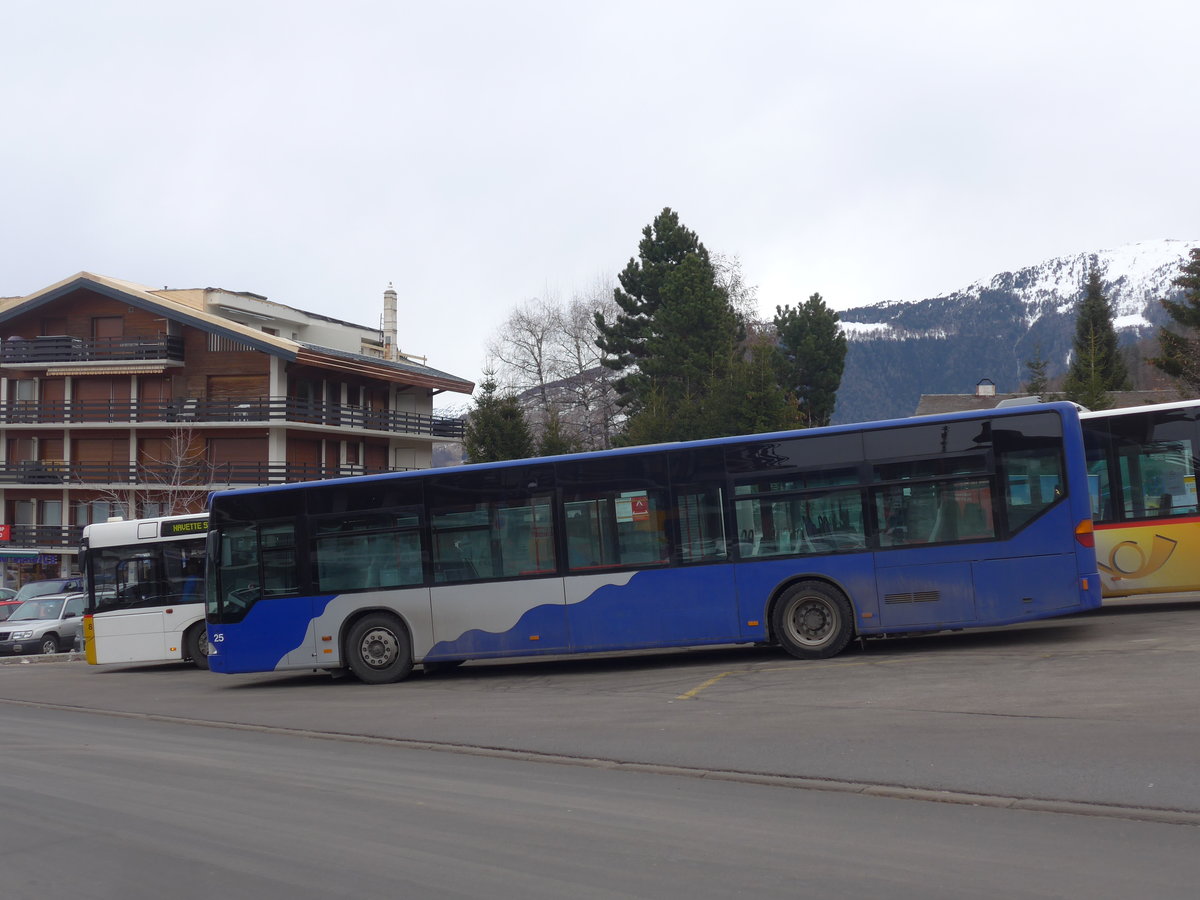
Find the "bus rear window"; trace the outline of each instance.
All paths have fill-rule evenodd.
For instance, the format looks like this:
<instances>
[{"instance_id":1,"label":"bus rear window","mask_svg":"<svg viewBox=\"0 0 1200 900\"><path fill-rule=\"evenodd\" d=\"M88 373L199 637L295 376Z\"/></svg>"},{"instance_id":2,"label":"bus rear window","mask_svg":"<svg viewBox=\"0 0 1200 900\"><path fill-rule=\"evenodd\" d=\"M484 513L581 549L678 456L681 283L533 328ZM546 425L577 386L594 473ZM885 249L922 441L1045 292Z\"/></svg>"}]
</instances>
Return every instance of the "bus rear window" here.
<instances>
[{"instance_id":1,"label":"bus rear window","mask_svg":"<svg viewBox=\"0 0 1200 900\"><path fill-rule=\"evenodd\" d=\"M1061 457L1056 448L1012 451L1003 455L1003 470L1005 474L1005 506L1009 527L1012 532L1018 531L1060 499L1065 494L1065 480Z\"/></svg>"}]
</instances>

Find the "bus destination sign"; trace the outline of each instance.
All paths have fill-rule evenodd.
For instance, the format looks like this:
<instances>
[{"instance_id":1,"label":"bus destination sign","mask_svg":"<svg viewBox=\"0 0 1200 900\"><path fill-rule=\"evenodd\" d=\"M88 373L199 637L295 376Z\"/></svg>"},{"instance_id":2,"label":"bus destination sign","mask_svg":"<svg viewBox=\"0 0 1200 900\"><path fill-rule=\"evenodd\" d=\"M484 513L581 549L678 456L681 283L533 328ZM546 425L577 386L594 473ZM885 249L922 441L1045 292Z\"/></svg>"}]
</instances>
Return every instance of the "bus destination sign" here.
<instances>
[{"instance_id":1,"label":"bus destination sign","mask_svg":"<svg viewBox=\"0 0 1200 900\"><path fill-rule=\"evenodd\" d=\"M208 521L206 516L194 519L170 521L163 521L160 526L160 537L173 537L194 534L203 534L208 532Z\"/></svg>"}]
</instances>

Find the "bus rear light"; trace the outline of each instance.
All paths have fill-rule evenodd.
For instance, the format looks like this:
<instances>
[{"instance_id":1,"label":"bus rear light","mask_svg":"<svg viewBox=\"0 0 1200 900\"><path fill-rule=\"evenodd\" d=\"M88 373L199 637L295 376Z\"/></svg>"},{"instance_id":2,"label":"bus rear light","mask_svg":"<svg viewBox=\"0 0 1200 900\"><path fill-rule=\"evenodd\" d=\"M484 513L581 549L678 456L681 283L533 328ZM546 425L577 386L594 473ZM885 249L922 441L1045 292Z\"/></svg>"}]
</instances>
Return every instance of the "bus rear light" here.
<instances>
[{"instance_id":1,"label":"bus rear light","mask_svg":"<svg viewBox=\"0 0 1200 900\"><path fill-rule=\"evenodd\" d=\"M1095 546L1093 524L1092 519L1085 519L1080 522L1075 530L1075 536L1077 541L1084 547L1092 548Z\"/></svg>"}]
</instances>

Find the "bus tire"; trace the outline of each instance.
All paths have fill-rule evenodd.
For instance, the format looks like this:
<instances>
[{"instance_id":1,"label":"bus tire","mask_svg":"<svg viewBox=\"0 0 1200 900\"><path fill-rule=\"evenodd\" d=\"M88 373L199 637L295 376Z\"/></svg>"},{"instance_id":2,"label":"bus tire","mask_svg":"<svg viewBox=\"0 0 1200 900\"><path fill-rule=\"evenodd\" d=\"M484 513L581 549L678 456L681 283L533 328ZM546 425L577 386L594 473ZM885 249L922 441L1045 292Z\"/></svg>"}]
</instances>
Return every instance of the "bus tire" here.
<instances>
[{"instance_id":1,"label":"bus tire","mask_svg":"<svg viewBox=\"0 0 1200 900\"><path fill-rule=\"evenodd\" d=\"M786 589L773 608L771 621L775 638L787 653L799 659L819 659L832 657L842 651L853 637L854 629L853 611L847 598L841 591L824 582L811 580L797 583Z\"/></svg>"},{"instance_id":2,"label":"bus tire","mask_svg":"<svg viewBox=\"0 0 1200 900\"><path fill-rule=\"evenodd\" d=\"M198 623L189 629L184 638L184 653L185 659L190 660L198 669L209 670L208 656L209 652L206 629L203 623Z\"/></svg>"},{"instance_id":3,"label":"bus tire","mask_svg":"<svg viewBox=\"0 0 1200 900\"><path fill-rule=\"evenodd\" d=\"M369 613L353 623L346 635L344 650L344 658L349 668L360 681L369 684L384 684L398 682L408 676L413 667L411 644L406 629L397 617L384 613Z\"/></svg>"}]
</instances>

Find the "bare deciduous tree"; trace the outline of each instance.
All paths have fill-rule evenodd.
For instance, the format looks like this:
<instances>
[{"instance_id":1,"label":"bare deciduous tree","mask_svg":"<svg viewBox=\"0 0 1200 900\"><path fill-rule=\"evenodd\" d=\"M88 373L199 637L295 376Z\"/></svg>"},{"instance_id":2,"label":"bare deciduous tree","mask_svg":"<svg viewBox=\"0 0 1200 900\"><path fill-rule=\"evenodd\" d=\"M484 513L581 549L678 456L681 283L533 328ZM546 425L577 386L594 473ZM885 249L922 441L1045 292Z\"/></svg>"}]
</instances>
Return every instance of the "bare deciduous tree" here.
<instances>
[{"instance_id":1,"label":"bare deciduous tree","mask_svg":"<svg viewBox=\"0 0 1200 900\"><path fill-rule=\"evenodd\" d=\"M716 283L726 291L730 303L745 325L751 326L761 321L758 306L757 285L750 285L745 282L740 257L714 253L711 258L716 274Z\"/></svg>"},{"instance_id":2,"label":"bare deciduous tree","mask_svg":"<svg viewBox=\"0 0 1200 900\"><path fill-rule=\"evenodd\" d=\"M595 311L600 310L611 316L615 308L611 280L600 278L588 289L575 295L565 304L551 294L517 305L489 344L489 354L499 379L518 396L536 438L540 439L549 422L555 422L555 431L584 449L610 448L618 414L612 383L613 373L601 365L601 353L596 344Z\"/></svg>"},{"instance_id":3,"label":"bare deciduous tree","mask_svg":"<svg viewBox=\"0 0 1200 900\"><path fill-rule=\"evenodd\" d=\"M584 447L588 449L609 449L621 414L613 384L615 373L602 365L602 353L596 343L595 313L600 311L608 320L616 315L617 308L610 283L598 280L589 291L574 296L564 311L556 355L562 360L562 393L565 402L559 407L565 423L574 429Z\"/></svg>"},{"instance_id":4,"label":"bare deciduous tree","mask_svg":"<svg viewBox=\"0 0 1200 900\"><path fill-rule=\"evenodd\" d=\"M542 409L549 407L549 384L560 377L554 352L557 336L562 330L562 306L556 299L547 297L529 299L514 309L502 325L497 335L489 344L489 355L502 370L506 386L518 394L536 392Z\"/></svg>"},{"instance_id":5,"label":"bare deciduous tree","mask_svg":"<svg viewBox=\"0 0 1200 900\"><path fill-rule=\"evenodd\" d=\"M207 459L202 439L198 438L190 426L181 426L171 431L156 452L146 451L136 467L136 486L126 491L107 490L100 493L116 507L128 511L132 516L175 515L203 512L209 492L213 491L214 469Z\"/></svg>"}]
</instances>

